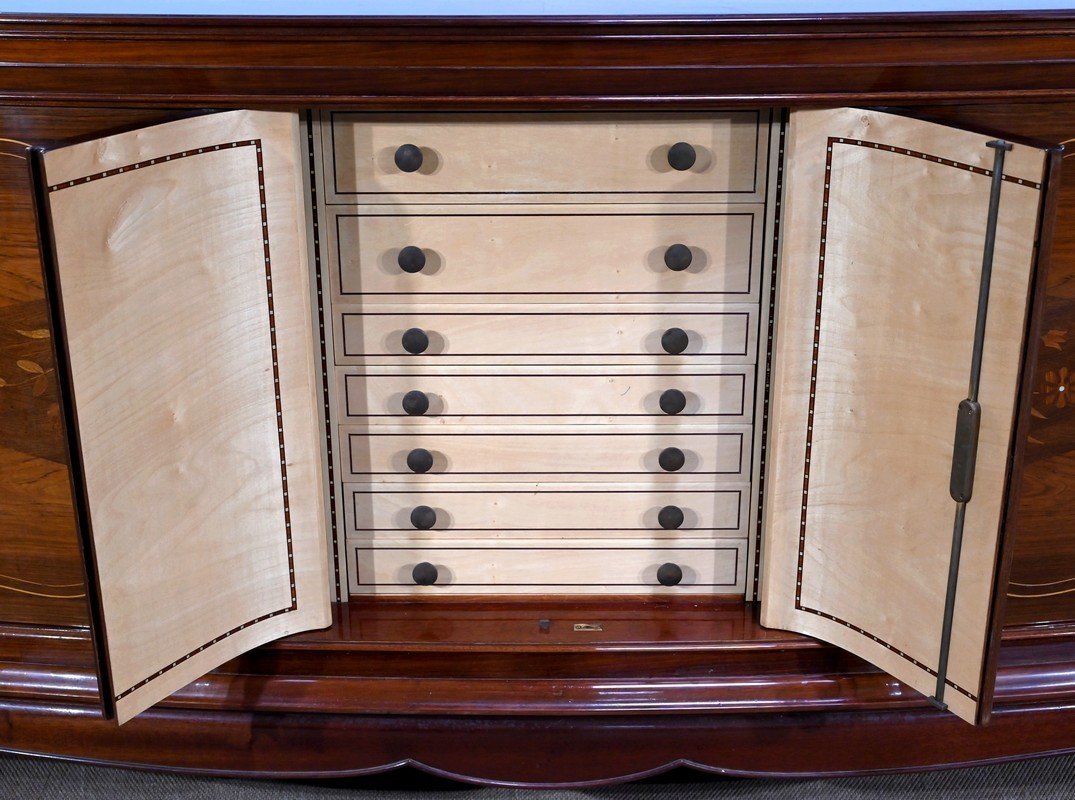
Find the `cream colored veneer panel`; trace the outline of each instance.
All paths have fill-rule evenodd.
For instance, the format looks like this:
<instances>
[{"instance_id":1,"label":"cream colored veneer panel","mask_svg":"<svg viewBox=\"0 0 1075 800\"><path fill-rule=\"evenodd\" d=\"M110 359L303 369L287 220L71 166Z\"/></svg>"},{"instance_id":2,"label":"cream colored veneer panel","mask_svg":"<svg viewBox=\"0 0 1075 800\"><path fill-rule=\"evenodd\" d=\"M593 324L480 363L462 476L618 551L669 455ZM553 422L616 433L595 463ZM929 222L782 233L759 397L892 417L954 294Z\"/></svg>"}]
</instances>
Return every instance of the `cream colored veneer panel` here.
<instances>
[{"instance_id":1,"label":"cream colored veneer panel","mask_svg":"<svg viewBox=\"0 0 1075 800\"><path fill-rule=\"evenodd\" d=\"M758 111L713 111L701 113L631 114L425 114L331 113L333 194L329 202L353 202L373 196L437 193L459 194L654 193L713 193L736 197L753 196L764 190L764 176L759 163L759 151L764 151ZM682 172L671 168L667 159L669 146L681 141L691 144L697 152L696 165ZM394 163L395 150L406 143L421 149L424 162L417 172L402 172Z\"/></svg>"},{"instance_id":2,"label":"cream colored veneer panel","mask_svg":"<svg viewBox=\"0 0 1075 800\"><path fill-rule=\"evenodd\" d=\"M955 507L948 490L957 404L967 395L990 182L989 176L966 167L990 168L994 156L987 137L875 112L841 110L793 113L789 137L787 188L771 417L774 421L767 490L762 624L798 630L831 641L861 655L927 695L934 691ZM973 499L968 504L954 624L946 701L957 715L972 721L980 689L985 647L1039 203L1043 153L1017 144L1008 159L1001 200L981 385L982 422Z\"/></svg>"},{"instance_id":3,"label":"cream colored veneer panel","mask_svg":"<svg viewBox=\"0 0 1075 800\"><path fill-rule=\"evenodd\" d=\"M534 367L529 373L506 367L411 371L406 374L375 374L368 368L363 372L339 370L338 378L344 398L345 420L425 426L483 419L593 423L605 419L645 419L658 427L701 421L736 423L746 421L752 413L753 366L724 367L682 367L663 370L623 367L583 372L554 372L548 367ZM430 407L424 416L408 416L402 409L402 398L411 390L425 393ZM658 402L666 390L681 391L687 404L677 415L664 414Z\"/></svg>"},{"instance_id":4,"label":"cream colored veneer panel","mask_svg":"<svg viewBox=\"0 0 1075 800\"><path fill-rule=\"evenodd\" d=\"M316 381L296 115L281 113L233 112L193 118L51 151L44 158L75 407L111 678L121 722L235 655L282 635L330 624Z\"/></svg>"},{"instance_id":5,"label":"cream colored veneer panel","mask_svg":"<svg viewBox=\"0 0 1075 800\"><path fill-rule=\"evenodd\" d=\"M416 531L409 517L416 506L425 505L436 511L436 520L428 536L483 531L483 536L513 540L524 530L530 536L579 538L600 530L625 539L640 536L675 539L699 535L744 536L748 484L725 484L717 488L707 483L684 484L672 487L656 487L642 483L612 486L582 483L536 483L514 485L467 483L426 486L396 486L380 484L344 484L350 500L346 509L349 539L364 532L378 536L396 531ZM682 509L684 520L679 529L663 530L658 521L658 511L671 504Z\"/></svg>"},{"instance_id":6,"label":"cream colored veneer panel","mask_svg":"<svg viewBox=\"0 0 1075 800\"><path fill-rule=\"evenodd\" d=\"M513 208L511 214L496 206L416 207L404 209L377 207L330 210L335 226L326 238L336 291L345 297L361 294L363 305L398 302L400 294L439 304L494 301L527 303L554 296L558 299L643 301L650 300L675 301L756 302L761 248L761 204L690 209L683 206L576 206L550 214L548 206ZM427 264L420 272L408 273L399 268L399 252L410 245L423 249ZM684 270L671 271L664 262L665 251L674 244L684 244L691 249L691 265Z\"/></svg>"},{"instance_id":7,"label":"cream colored veneer panel","mask_svg":"<svg viewBox=\"0 0 1075 800\"><path fill-rule=\"evenodd\" d=\"M494 593L569 593L724 594L743 593L746 541L734 539L669 543L640 541L613 545L597 540L581 540L549 549L547 542L522 540L508 545L478 539L432 543L412 536L375 545L352 543L354 574L350 590L356 594L397 594L421 596ZM435 585L417 586L411 574L417 564L423 562L435 565L438 574ZM682 581L674 587L662 586L657 579L657 570L664 563L675 563L682 571Z\"/></svg>"},{"instance_id":8,"label":"cream colored veneer panel","mask_svg":"<svg viewBox=\"0 0 1075 800\"><path fill-rule=\"evenodd\" d=\"M716 307L694 306L668 310L650 306L570 305L527 306L526 310L474 305L452 307L450 311L422 305L383 306L375 310L337 304L336 360L338 364L406 364L585 363L606 364L629 363L754 363L756 356L757 311L753 305L728 305ZM429 347L421 354L411 354L403 348L403 334L416 327L425 333ZM679 354L669 354L663 347L663 334L675 327L687 334L686 348Z\"/></svg>"},{"instance_id":9,"label":"cream colored veneer panel","mask_svg":"<svg viewBox=\"0 0 1075 800\"><path fill-rule=\"evenodd\" d=\"M560 480L569 475L581 480L641 480L660 485L696 481L701 477L720 482L741 481L748 477L752 429L748 426L730 426L717 432L654 431L610 433L605 429L555 434L539 432L471 430L466 432L422 431L387 433L352 425L342 426L340 440L349 455L347 476L357 480L435 482L465 479L478 475L482 481ZM426 449L432 457L432 467L425 473L414 473L407 466L408 455L414 448ZM660 455L667 447L681 450L684 464L676 471L665 471L660 465Z\"/></svg>"}]
</instances>

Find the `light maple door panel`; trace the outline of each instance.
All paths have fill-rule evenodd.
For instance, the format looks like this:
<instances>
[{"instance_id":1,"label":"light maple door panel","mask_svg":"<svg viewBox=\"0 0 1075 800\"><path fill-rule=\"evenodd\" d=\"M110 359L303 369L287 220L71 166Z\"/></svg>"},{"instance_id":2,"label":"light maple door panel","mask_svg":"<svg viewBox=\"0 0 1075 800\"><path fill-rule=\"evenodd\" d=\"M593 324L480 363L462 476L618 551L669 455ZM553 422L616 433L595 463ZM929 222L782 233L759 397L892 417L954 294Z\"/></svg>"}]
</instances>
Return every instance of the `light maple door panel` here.
<instances>
[{"instance_id":1,"label":"light maple door panel","mask_svg":"<svg viewBox=\"0 0 1075 800\"><path fill-rule=\"evenodd\" d=\"M957 405L967 397L994 155L989 137L877 112L845 109L792 113L788 134L786 180L772 391L769 472L766 483L762 624L805 632L852 650L929 696L935 689L956 504L949 493ZM983 409L973 497L967 505L945 701L958 716L974 721L983 691L985 654L1039 208L1044 159L1042 150L1015 144L1004 167L979 398Z\"/></svg>"},{"instance_id":2,"label":"light maple door panel","mask_svg":"<svg viewBox=\"0 0 1075 800\"><path fill-rule=\"evenodd\" d=\"M41 161L53 241L54 281L60 304L83 490L88 556L94 568L105 660L102 685L121 722L250 647L293 632L325 626L330 620L312 322L310 308L298 123L294 114L239 111L192 118L45 152Z\"/></svg>"}]
</instances>

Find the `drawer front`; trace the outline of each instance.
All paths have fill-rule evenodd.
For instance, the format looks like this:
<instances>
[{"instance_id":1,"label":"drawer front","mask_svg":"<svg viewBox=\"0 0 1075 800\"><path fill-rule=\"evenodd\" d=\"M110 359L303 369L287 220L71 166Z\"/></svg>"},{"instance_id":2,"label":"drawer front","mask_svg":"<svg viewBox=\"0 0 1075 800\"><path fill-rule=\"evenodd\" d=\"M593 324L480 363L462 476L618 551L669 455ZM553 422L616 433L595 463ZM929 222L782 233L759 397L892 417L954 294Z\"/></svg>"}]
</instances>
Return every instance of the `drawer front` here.
<instances>
[{"instance_id":1,"label":"drawer front","mask_svg":"<svg viewBox=\"0 0 1075 800\"><path fill-rule=\"evenodd\" d=\"M658 489L645 484L613 489L583 484L545 484L529 487L510 487L494 484L457 484L433 487L393 487L346 484L348 532L381 535L394 532L424 530L430 534L486 531L492 538L517 539L516 531L527 531L530 536L547 535L554 538L572 534L583 535L606 530L617 536L655 536L671 538L710 533L733 537L745 534L749 485L727 485L719 490L704 484ZM662 528L660 511L669 505L679 509L683 520L676 528ZM434 511L424 519L414 512L420 505Z\"/></svg>"},{"instance_id":2,"label":"drawer front","mask_svg":"<svg viewBox=\"0 0 1075 800\"><path fill-rule=\"evenodd\" d=\"M354 570L352 592L410 594L505 592L615 593L620 592L689 593L693 590L708 593L743 592L745 565L745 541L723 540L671 547L653 543L607 545L601 542L578 542L574 547L549 549L540 542L521 542L508 548L480 540L455 542L429 546L421 541L403 540L389 544L380 544L375 548L354 543L351 547ZM675 565L679 571L679 583L667 587L659 582L659 571L663 565ZM434 582L428 585L416 584L416 574Z\"/></svg>"},{"instance_id":3,"label":"drawer front","mask_svg":"<svg viewBox=\"0 0 1075 800\"><path fill-rule=\"evenodd\" d=\"M588 308L547 306L525 311L483 310L481 306L466 306L450 312L414 306L382 311L341 310L336 340L337 364L450 362L455 363L548 363L551 358L558 363L675 363L687 359L700 363L752 363L757 325L756 310L749 306L728 306L709 311L643 310L598 306Z\"/></svg>"},{"instance_id":4,"label":"drawer front","mask_svg":"<svg viewBox=\"0 0 1075 800\"><path fill-rule=\"evenodd\" d=\"M541 479L618 480L646 479L651 482L684 482L703 478L721 482L749 480L751 427L739 426L719 432L687 433L681 431L630 433L583 432L555 434L514 431L510 433L417 431L401 433L372 432L357 426L342 426L341 438L346 444L348 476L362 480L423 482L472 479L513 481Z\"/></svg>"},{"instance_id":5,"label":"drawer front","mask_svg":"<svg viewBox=\"0 0 1075 800\"><path fill-rule=\"evenodd\" d=\"M764 187L764 175L759 174L759 150L764 147L759 128L761 113L756 111L656 114L386 114L338 112L331 114L333 168L330 201L356 201L367 195L530 193L716 193L730 195L754 195ZM685 169L674 169L669 160L672 145L685 142L694 151L694 163Z\"/></svg>"},{"instance_id":6,"label":"drawer front","mask_svg":"<svg viewBox=\"0 0 1075 800\"><path fill-rule=\"evenodd\" d=\"M487 369L415 372L403 375L340 371L346 416L375 424L379 419L418 425L434 425L455 419L548 419L563 422L570 418L583 422L617 418L645 419L653 425L674 425L701 419L726 422L746 422L752 410L753 366L711 368L704 372L666 371L642 372L624 368L607 372L542 374L536 371L527 372ZM423 414L408 414L404 409L405 400L413 410L426 406ZM662 401L668 409L683 408L677 413L668 413L661 408Z\"/></svg>"},{"instance_id":7,"label":"drawer front","mask_svg":"<svg viewBox=\"0 0 1075 800\"><path fill-rule=\"evenodd\" d=\"M439 303L483 301L490 296L508 302L531 302L544 296L590 300L702 299L716 301L756 301L760 274L762 207L746 205L711 213L595 213L579 206L570 213L513 215L490 208L482 215L424 209L415 215L337 213L332 255L337 289L343 296L362 295L365 304L390 300L393 295L429 295L422 299Z\"/></svg>"}]
</instances>

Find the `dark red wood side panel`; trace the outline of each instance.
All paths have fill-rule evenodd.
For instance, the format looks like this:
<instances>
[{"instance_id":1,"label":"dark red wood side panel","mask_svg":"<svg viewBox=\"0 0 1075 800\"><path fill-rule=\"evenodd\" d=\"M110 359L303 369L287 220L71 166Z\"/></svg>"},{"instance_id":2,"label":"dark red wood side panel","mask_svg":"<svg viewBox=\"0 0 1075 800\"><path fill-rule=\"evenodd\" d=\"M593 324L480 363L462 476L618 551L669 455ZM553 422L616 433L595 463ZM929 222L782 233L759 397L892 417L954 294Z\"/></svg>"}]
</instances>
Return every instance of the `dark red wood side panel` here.
<instances>
[{"instance_id":1,"label":"dark red wood side panel","mask_svg":"<svg viewBox=\"0 0 1075 800\"><path fill-rule=\"evenodd\" d=\"M89 110L0 107L0 621L60 625L86 625L87 619L80 548L77 540L67 467L67 452L60 417L53 350L33 208L33 194L27 160L28 146L159 119L160 113L105 108Z\"/></svg>"}]
</instances>

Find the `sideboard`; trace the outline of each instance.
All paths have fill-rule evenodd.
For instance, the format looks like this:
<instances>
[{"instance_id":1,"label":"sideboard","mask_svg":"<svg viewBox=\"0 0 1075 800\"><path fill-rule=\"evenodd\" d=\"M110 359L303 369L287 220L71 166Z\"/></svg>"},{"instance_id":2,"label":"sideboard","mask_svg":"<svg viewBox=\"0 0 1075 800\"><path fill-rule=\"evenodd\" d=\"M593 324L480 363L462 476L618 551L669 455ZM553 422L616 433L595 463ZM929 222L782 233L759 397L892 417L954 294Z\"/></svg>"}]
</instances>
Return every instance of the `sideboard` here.
<instances>
[{"instance_id":1,"label":"sideboard","mask_svg":"<svg viewBox=\"0 0 1075 800\"><path fill-rule=\"evenodd\" d=\"M468 781L532 786L609 784L683 765L736 775L833 775L982 763L1075 750L1075 414L1068 394L1075 379L1075 194L1063 164L1075 132L1075 12L685 18L0 17L0 700L3 750L130 766L271 777L363 775L407 764Z\"/></svg>"}]
</instances>

